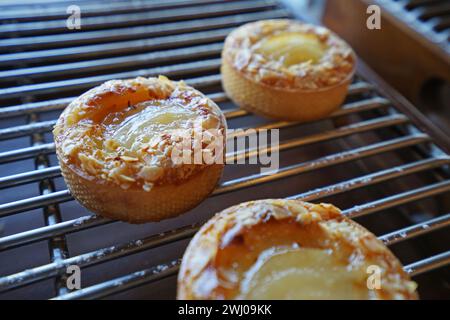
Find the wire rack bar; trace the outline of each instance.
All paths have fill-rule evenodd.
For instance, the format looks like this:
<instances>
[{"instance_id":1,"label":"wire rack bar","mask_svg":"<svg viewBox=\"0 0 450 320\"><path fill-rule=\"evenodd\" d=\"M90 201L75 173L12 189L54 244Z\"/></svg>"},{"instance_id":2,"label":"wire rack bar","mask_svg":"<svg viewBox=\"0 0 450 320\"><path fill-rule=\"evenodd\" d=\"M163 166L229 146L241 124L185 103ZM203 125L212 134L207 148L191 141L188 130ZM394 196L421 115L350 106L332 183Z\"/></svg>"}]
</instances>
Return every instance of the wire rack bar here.
<instances>
[{"instance_id":1,"label":"wire rack bar","mask_svg":"<svg viewBox=\"0 0 450 320\"><path fill-rule=\"evenodd\" d=\"M65 300L88 299L93 299L100 298L129 289L164 279L169 277L174 276L178 273L180 262L179 260L174 260L168 265L158 266L138 271L128 275L85 288L54 298L54 300ZM162 267L163 271L159 271Z\"/></svg>"},{"instance_id":2,"label":"wire rack bar","mask_svg":"<svg viewBox=\"0 0 450 320\"><path fill-rule=\"evenodd\" d=\"M450 251L448 251L428 258L405 266L405 270L412 276L417 276L426 272L434 270L441 267L446 266L450 264Z\"/></svg>"},{"instance_id":3,"label":"wire rack bar","mask_svg":"<svg viewBox=\"0 0 450 320\"><path fill-rule=\"evenodd\" d=\"M54 152L55 148L54 143L47 143L36 146L34 146L13 150L0 153L0 164L34 157L38 155L42 155Z\"/></svg>"},{"instance_id":4,"label":"wire rack bar","mask_svg":"<svg viewBox=\"0 0 450 320\"><path fill-rule=\"evenodd\" d=\"M12 248L19 245L36 242L42 240L58 235L72 233L77 231L86 230L93 227L104 225L114 222L114 221L94 215L89 216L85 216L75 219L65 221L49 226L42 227L0 238L1 244L0 250Z\"/></svg>"},{"instance_id":5,"label":"wire rack bar","mask_svg":"<svg viewBox=\"0 0 450 320\"><path fill-rule=\"evenodd\" d=\"M198 74L204 72L210 72L217 71L220 65L220 59L210 59L206 60L184 63L173 65L118 73L65 80L27 85L0 89L0 99L14 98L26 95L35 95L57 91L74 90L83 89L94 86L113 79L128 78L155 76L162 74L172 77L182 76L189 77L190 74Z\"/></svg>"},{"instance_id":6,"label":"wire rack bar","mask_svg":"<svg viewBox=\"0 0 450 320\"><path fill-rule=\"evenodd\" d=\"M83 17L114 14L121 13L129 13L147 11L158 9L170 9L194 6L206 5L223 2L223 0L184 0L182 1L167 1L163 3L151 2L142 2L138 3L128 2L109 2L107 10L104 5L96 3L87 3L82 5ZM0 20L11 22L22 22L50 20L63 19L67 17L66 6L60 8L58 5L48 6L43 11L42 5L39 7L33 7L32 3L27 9L21 9L15 8L11 10L0 12Z\"/></svg>"},{"instance_id":7,"label":"wire rack bar","mask_svg":"<svg viewBox=\"0 0 450 320\"><path fill-rule=\"evenodd\" d=\"M91 60L78 62L64 63L45 66L32 67L5 71L0 71L0 81L6 81L17 80L26 77L29 79L35 79L59 76L70 73L72 75L90 72L96 72L100 73L106 70L122 68L138 67L144 65L150 61L154 65L159 65L172 63L187 58L199 60L209 56L219 55L222 50L223 42L216 43L173 49L133 55L122 55L118 57ZM211 39L215 41L219 40L223 40L230 30L228 29L220 33L220 37L215 37Z\"/></svg>"},{"instance_id":8,"label":"wire rack bar","mask_svg":"<svg viewBox=\"0 0 450 320\"><path fill-rule=\"evenodd\" d=\"M384 118L375 119L357 123L331 130L301 138L293 139L287 141L279 144L278 146L273 146L262 148L246 150L227 156L227 163L233 163L242 159L249 158L253 158L257 156L259 152L272 151L270 152L282 151L315 143L320 142L327 141L343 137L357 133L361 133L400 124L409 122L407 118L393 116L383 117ZM357 154L361 156L360 152L366 154L366 148L361 149L357 149L347 152L343 152L324 157L308 162L308 167L313 167L320 166L323 162L326 164L334 160L336 164L340 163L338 159L345 161L349 158L351 158ZM264 126L272 129L281 127L281 125L273 125L271 126Z\"/></svg>"},{"instance_id":9,"label":"wire rack bar","mask_svg":"<svg viewBox=\"0 0 450 320\"><path fill-rule=\"evenodd\" d=\"M35 47L38 44L40 48L53 47L67 47L75 45L84 45L95 44L87 47L92 51L99 49L98 53L104 52L106 45L102 42L120 41L115 44L111 43L108 46L113 50L124 50L128 47L133 49L125 52L131 52L141 48L138 41L124 41L122 40L139 39L144 49L146 45L156 45L156 42L147 42L154 38L159 38L160 41L164 41L167 45L172 45L161 36L180 34L191 34L195 37L199 36L196 32L203 31L202 33L208 34L211 29L215 29L231 27L248 22L271 18L283 18L288 16L287 12L282 9L277 9L269 12L263 12L240 14L230 17L209 18L202 20L203 24L199 24L197 20L169 23L147 26L103 30L99 31L86 31L82 33L62 34L34 37L24 37L12 39L0 39L0 50L7 50L8 49L12 51L16 48L27 49ZM0 56L0 64L19 62L36 62L40 61L47 62L51 61L56 57L71 57L70 52L61 48L55 49L35 50L35 56L27 52L13 52L6 54ZM71 47L72 50L82 50L78 47ZM175 45L179 44L175 41Z\"/></svg>"},{"instance_id":10,"label":"wire rack bar","mask_svg":"<svg viewBox=\"0 0 450 320\"><path fill-rule=\"evenodd\" d=\"M427 221L419 223L385 235L379 238L385 243L390 245L395 244L402 241L406 239L410 239L427 233L431 231L437 230L449 226L450 224L450 213L443 215Z\"/></svg>"},{"instance_id":11,"label":"wire rack bar","mask_svg":"<svg viewBox=\"0 0 450 320\"><path fill-rule=\"evenodd\" d=\"M392 196L379 200L362 205L354 207L343 212L346 215L351 218L356 218L361 216L370 214L378 211L388 209L394 207L399 206L412 201L416 201L446 192L450 191L450 180L446 180L444 181L432 184L416 189L411 190Z\"/></svg>"},{"instance_id":12,"label":"wire rack bar","mask_svg":"<svg viewBox=\"0 0 450 320\"><path fill-rule=\"evenodd\" d=\"M89 17L83 18L83 30L90 30L101 29L143 24L153 24L163 22L168 22L186 19L196 19L208 17L229 15L260 10L265 10L276 7L276 3L268 0L259 1L251 0L238 3L226 3L213 4L203 7L201 11L196 8L187 8L168 10L157 10L149 12L143 12L131 14L112 15L95 17ZM67 30L66 23L66 19L62 20L39 22L25 22L17 24L8 24L0 25L0 36L7 37L12 35L17 36L56 33L60 33Z\"/></svg>"},{"instance_id":13,"label":"wire rack bar","mask_svg":"<svg viewBox=\"0 0 450 320\"><path fill-rule=\"evenodd\" d=\"M36 63L43 62L48 63L54 60L75 60L83 58L87 59L92 58L97 59L101 56L116 55L120 54L125 55L145 50L150 51L179 48L185 46L193 46L205 43L223 40L231 28L214 30L202 32L188 33L180 35L176 35L120 42L71 47L25 52L4 54L0 55L0 65L4 65L14 63ZM49 70L44 67L40 70ZM30 72L34 69L28 68ZM96 62L94 60L91 64Z\"/></svg>"},{"instance_id":14,"label":"wire rack bar","mask_svg":"<svg viewBox=\"0 0 450 320\"><path fill-rule=\"evenodd\" d=\"M0 130L0 140L10 139L23 136L27 136L31 134L51 131L57 120L50 120L48 121L43 121L12 127L6 128ZM39 146L34 147L40 147Z\"/></svg>"}]
</instances>

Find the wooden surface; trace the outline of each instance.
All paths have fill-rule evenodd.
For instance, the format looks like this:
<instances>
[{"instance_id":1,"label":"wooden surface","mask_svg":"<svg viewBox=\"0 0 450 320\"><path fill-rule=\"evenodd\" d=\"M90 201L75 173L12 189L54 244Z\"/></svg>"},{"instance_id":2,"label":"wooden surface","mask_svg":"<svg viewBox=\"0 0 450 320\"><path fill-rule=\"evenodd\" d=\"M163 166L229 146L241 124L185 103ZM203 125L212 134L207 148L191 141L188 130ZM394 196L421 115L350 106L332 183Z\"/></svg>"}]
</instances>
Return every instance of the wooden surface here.
<instances>
[{"instance_id":1,"label":"wooden surface","mask_svg":"<svg viewBox=\"0 0 450 320\"><path fill-rule=\"evenodd\" d=\"M427 82L433 79L441 79L450 83L450 57L444 54L438 55L432 47L424 45L423 41L418 40L419 35L413 36L413 32L405 32L406 26L400 26L398 21L382 9L381 30L369 30L366 26L366 20L369 15L365 13L368 5L365 0L358 0L349 5L347 1L327 1L323 19L325 25L336 32L353 46L358 55L387 82L417 106L424 102L421 99L421 92Z\"/></svg>"}]
</instances>

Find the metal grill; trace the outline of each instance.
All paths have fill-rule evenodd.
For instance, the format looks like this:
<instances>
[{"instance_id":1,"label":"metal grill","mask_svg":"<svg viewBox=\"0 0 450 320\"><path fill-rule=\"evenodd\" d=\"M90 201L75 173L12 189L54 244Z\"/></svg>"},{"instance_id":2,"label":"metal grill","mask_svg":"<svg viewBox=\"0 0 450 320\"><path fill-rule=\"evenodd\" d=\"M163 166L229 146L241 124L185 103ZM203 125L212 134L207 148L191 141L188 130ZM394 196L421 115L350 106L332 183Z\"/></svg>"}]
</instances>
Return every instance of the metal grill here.
<instances>
[{"instance_id":1,"label":"metal grill","mask_svg":"<svg viewBox=\"0 0 450 320\"><path fill-rule=\"evenodd\" d=\"M448 287L450 255L448 229L450 222L450 142L445 136L362 64L342 109L324 120L306 124L268 121L241 110L231 103L221 89L219 67L223 39L232 28L244 23L261 19L288 17L289 13L273 1L170 0L165 2L109 0L106 5L100 2L54 0L35 4L1 4L0 49L0 216L0 298L45 298L68 299L97 298L174 298L179 260L188 242L200 225L216 212L242 201L260 198L286 197L306 200L331 202L379 236L394 252L419 284L420 292L423 298L449 297ZM163 74L175 79L182 79L209 95L224 110L230 127L280 128L280 144L268 149L280 152L280 172L262 177L257 165L227 165L222 181L212 195L198 207L175 219L141 225L131 225L94 216L72 199L60 175L50 131L61 110L78 94L106 80ZM69 32L65 27L66 6L75 3L81 7L82 30ZM65 287L66 269L70 264L82 267L82 289L71 293ZM246 158L257 155L257 149L243 153L226 155L229 159Z\"/></svg>"}]
</instances>

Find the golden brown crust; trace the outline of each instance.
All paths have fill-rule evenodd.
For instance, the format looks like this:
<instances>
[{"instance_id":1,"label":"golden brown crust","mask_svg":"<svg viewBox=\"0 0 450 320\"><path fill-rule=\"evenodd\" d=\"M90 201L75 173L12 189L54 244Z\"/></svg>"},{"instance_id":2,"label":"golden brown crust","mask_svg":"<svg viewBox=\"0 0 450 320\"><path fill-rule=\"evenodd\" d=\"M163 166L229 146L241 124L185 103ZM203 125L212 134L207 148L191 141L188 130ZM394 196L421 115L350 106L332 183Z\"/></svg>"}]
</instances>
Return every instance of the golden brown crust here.
<instances>
[{"instance_id":1,"label":"golden brown crust","mask_svg":"<svg viewBox=\"0 0 450 320\"><path fill-rule=\"evenodd\" d=\"M237 104L247 110L266 117L285 120L310 121L324 118L338 108L344 100L355 69L356 61L355 56L351 48L334 34L325 28L304 24L291 20L265 20L247 24L235 30L227 37L222 54L222 80L224 89L230 98ZM328 47L321 59L316 64L310 61L286 67L281 61L272 60L257 52L259 43L268 36L287 31L314 35Z\"/></svg>"},{"instance_id":2,"label":"golden brown crust","mask_svg":"<svg viewBox=\"0 0 450 320\"><path fill-rule=\"evenodd\" d=\"M88 180L78 174L69 168L65 163L60 161L62 173L68 187L72 195L85 207L95 213L111 219L116 219L133 223L143 223L151 221L158 221L177 216L193 208L212 192L220 179L223 171L223 165L220 164L209 166L179 184L164 184L155 186L148 192L139 188L135 188L124 190L121 187L111 183L102 185L94 181Z\"/></svg>"},{"instance_id":3,"label":"golden brown crust","mask_svg":"<svg viewBox=\"0 0 450 320\"><path fill-rule=\"evenodd\" d=\"M312 91L306 92L288 91L276 88L263 84L255 82L243 76L224 59L221 67L222 81L224 89L233 101L242 108L259 115L269 118L292 121L299 121L304 122L322 119L336 110L341 106L346 96L350 80L339 85L328 89L325 91Z\"/></svg>"},{"instance_id":4,"label":"golden brown crust","mask_svg":"<svg viewBox=\"0 0 450 320\"><path fill-rule=\"evenodd\" d=\"M195 134L213 131L225 137L226 123L225 118L216 104L201 93L181 82L174 82L162 76L158 78L140 78L125 80L112 80L85 93L71 103L61 115L54 129L56 151L65 181L75 198L92 211L108 217L134 222L154 221L180 214L196 205L213 190L220 177L224 163L198 163L192 158L190 163L174 161L174 151L185 150L184 135L190 138ZM177 121L175 127L168 127L173 121ZM158 122L144 122L156 118Z\"/></svg>"},{"instance_id":5,"label":"golden brown crust","mask_svg":"<svg viewBox=\"0 0 450 320\"><path fill-rule=\"evenodd\" d=\"M263 251L276 246L296 244L301 248L313 248L333 250L333 254L338 254L348 268L360 268L374 264L381 268L381 289L372 291L371 299L417 299L415 285L404 271L399 261L374 235L358 224L342 215L336 207L326 204L317 205L295 200L262 200L243 203L220 212L207 222L194 237L185 252L178 277L178 299L231 299L239 297L241 275L249 269ZM230 275L230 267L237 272Z\"/></svg>"}]
</instances>

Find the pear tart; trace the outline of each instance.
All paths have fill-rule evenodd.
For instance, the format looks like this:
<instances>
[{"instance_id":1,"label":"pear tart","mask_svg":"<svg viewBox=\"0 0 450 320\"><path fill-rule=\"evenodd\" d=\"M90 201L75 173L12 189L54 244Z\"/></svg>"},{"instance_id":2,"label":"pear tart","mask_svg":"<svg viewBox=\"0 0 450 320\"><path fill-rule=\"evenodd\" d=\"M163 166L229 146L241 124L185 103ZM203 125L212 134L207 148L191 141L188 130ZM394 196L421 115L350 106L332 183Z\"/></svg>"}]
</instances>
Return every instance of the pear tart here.
<instances>
[{"instance_id":1,"label":"pear tart","mask_svg":"<svg viewBox=\"0 0 450 320\"><path fill-rule=\"evenodd\" d=\"M219 213L203 226L191 241L183 257L178 278L178 299L417 299L416 285L403 270L402 265L383 243L363 227L342 215L338 208L328 204L313 204L295 200L262 200L238 204Z\"/></svg>"},{"instance_id":2,"label":"pear tart","mask_svg":"<svg viewBox=\"0 0 450 320\"><path fill-rule=\"evenodd\" d=\"M201 133L216 132L223 151L224 140L219 139L225 135L226 123L224 116L216 104L200 92L181 82L174 82L162 76L158 78L139 78L127 80L112 80L90 90L72 102L61 115L53 131L57 154L63 176L73 196L84 206L94 212L104 216L136 223L150 221L156 221L177 215L195 206L213 190L219 179L223 170L223 161L206 162L202 161L190 161L193 145L185 145L187 134L189 142L195 129ZM173 155L176 149L181 156L187 147L188 161L179 160ZM219 149L210 149L210 153L215 153ZM219 158L224 155L214 154Z\"/></svg>"},{"instance_id":3,"label":"pear tart","mask_svg":"<svg viewBox=\"0 0 450 320\"><path fill-rule=\"evenodd\" d=\"M246 24L231 32L226 39L222 55L222 65L221 69L224 89L231 99L237 104L247 110L270 118L300 121L310 121L322 118L336 110L344 100L355 69L356 59L351 47L328 29L291 20L279 19L281 20L265 20Z\"/></svg>"}]
</instances>

